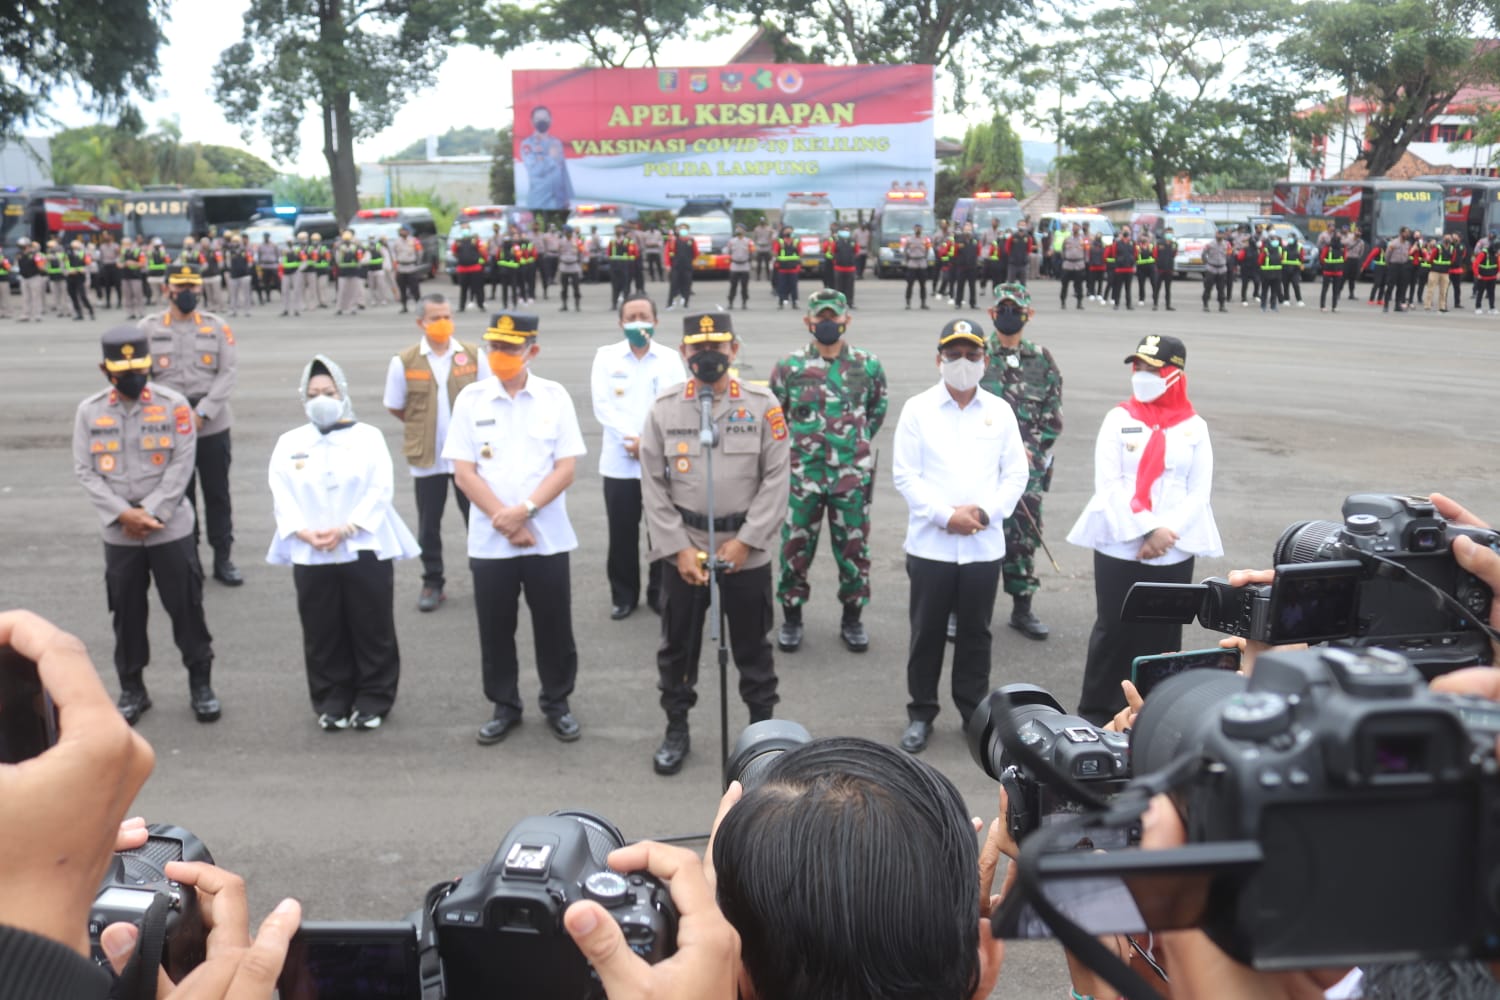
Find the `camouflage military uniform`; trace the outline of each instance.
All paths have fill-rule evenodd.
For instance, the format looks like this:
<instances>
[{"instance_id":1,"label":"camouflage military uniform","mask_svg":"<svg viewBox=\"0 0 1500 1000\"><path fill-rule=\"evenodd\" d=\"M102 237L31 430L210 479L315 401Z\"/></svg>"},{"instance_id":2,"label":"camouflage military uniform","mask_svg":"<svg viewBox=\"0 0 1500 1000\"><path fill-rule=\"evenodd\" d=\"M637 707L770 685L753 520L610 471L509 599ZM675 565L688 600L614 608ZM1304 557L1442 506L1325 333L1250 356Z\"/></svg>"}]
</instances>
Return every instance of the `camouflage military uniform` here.
<instances>
[{"instance_id":1,"label":"camouflage military uniform","mask_svg":"<svg viewBox=\"0 0 1500 1000\"><path fill-rule=\"evenodd\" d=\"M997 335L991 334L989 341L990 362L980 387L1005 399L1015 413L1031 465L1027 488L1014 514L1003 522L1007 550L1002 567L1004 592L1016 596L1031 596L1040 586L1034 571L1034 555L1041 542L1042 496L1051 486L1051 449L1062 429L1062 377L1050 352L1023 338L1016 349L1003 348ZM1019 508L1023 504L1036 523L1035 528Z\"/></svg>"},{"instance_id":2,"label":"camouflage military uniform","mask_svg":"<svg viewBox=\"0 0 1500 1000\"><path fill-rule=\"evenodd\" d=\"M839 602L862 607L869 599L869 506L875 461L871 441L881 428L888 407L886 375L878 359L868 351L846 346L832 362L822 358L813 345L777 363L769 385L784 410L792 436L790 500L781 532L781 567L777 596L783 606L800 607L809 597L807 574L816 550L825 508L828 512L832 550L839 572Z\"/></svg>"}]
</instances>

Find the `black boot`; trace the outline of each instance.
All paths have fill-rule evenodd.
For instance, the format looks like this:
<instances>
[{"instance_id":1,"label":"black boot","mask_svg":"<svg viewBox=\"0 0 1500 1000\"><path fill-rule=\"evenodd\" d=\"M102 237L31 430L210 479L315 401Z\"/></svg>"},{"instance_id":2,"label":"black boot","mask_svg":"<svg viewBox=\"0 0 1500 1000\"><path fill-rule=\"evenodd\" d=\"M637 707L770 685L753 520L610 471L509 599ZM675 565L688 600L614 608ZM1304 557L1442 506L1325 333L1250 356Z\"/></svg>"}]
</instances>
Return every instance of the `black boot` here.
<instances>
[{"instance_id":1,"label":"black boot","mask_svg":"<svg viewBox=\"0 0 1500 1000\"><path fill-rule=\"evenodd\" d=\"M211 669L209 665L189 668L190 682L190 702L196 718L201 724L217 721L221 715L221 705L210 684Z\"/></svg>"},{"instance_id":2,"label":"black boot","mask_svg":"<svg viewBox=\"0 0 1500 1000\"><path fill-rule=\"evenodd\" d=\"M1011 627L1021 632L1029 638L1036 640L1045 640L1051 632L1035 615L1031 609L1031 595L1015 595L1013 611L1009 623Z\"/></svg>"},{"instance_id":3,"label":"black boot","mask_svg":"<svg viewBox=\"0 0 1500 1000\"><path fill-rule=\"evenodd\" d=\"M243 584L243 577L231 559L229 547L215 550L212 574L215 579L227 586L236 587Z\"/></svg>"},{"instance_id":4,"label":"black boot","mask_svg":"<svg viewBox=\"0 0 1500 1000\"><path fill-rule=\"evenodd\" d=\"M857 603L844 604L840 634L843 642L849 651L859 653L867 652L869 645L869 636L861 620L861 606Z\"/></svg>"},{"instance_id":5,"label":"black boot","mask_svg":"<svg viewBox=\"0 0 1500 1000\"><path fill-rule=\"evenodd\" d=\"M690 741L687 714L683 713L669 713L666 731L663 741L653 756L653 767L656 773L664 775L673 775L681 770L685 758L690 751Z\"/></svg>"},{"instance_id":6,"label":"black boot","mask_svg":"<svg viewBox=\"0 0 1500 1000\"><path fill-rule=\"evenodd\" d=\"M778 648L784 652L796 652L803 641L804 631L801 606L783 605L785 622L778 632L777 640Z\"/></svg>"},{"instance_id":7,"label":"black boot","mask_svg":"<svg viewBox=\"0 0 1500 1000\"><path fill-rule=\"evenodd\" d=\"M121 679L121 693L117 702L117 706L127 723L134 726L141 716L153 706L140 675L134 677Z\"/></svg>"}]
</instances>

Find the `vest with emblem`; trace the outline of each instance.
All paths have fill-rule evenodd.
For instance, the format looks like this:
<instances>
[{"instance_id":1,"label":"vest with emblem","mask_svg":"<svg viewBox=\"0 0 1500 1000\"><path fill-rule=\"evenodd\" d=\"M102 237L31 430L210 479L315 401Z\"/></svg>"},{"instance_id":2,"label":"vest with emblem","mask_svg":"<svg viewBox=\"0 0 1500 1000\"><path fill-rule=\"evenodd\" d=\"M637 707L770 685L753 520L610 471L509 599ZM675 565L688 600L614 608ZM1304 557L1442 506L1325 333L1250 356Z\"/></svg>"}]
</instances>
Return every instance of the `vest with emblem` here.
<instances>
[{"instance_id":1,"label":"vest with emblem","mask_svg":"<svg viewBox=\"0 0 1500 1000\"><path fill-rule=\"evenodd\" d=\"M436 384L432 370L419 342L399 355L406 379L406 400L404 410L404 436L403 453L410 466L426 469L436 464L439 456L439 444L436 439L439 410ZM454 339L450 341L449 350L452 360L446 386L450 410L460 390L478 380L478 352Z\"/></svg>"}]
</instances>

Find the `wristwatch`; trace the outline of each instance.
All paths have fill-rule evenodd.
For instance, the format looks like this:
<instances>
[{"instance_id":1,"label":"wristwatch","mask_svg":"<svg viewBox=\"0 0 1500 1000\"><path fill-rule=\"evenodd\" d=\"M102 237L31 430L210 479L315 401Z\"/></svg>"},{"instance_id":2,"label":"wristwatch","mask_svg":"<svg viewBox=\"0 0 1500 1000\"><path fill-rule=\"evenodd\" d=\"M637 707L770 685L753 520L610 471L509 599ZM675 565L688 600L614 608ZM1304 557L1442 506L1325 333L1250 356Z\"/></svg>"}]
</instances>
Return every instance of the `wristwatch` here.
<instances>
[{"instance_id":1,"label":"wristwatch","mask_svg":"<svg viewBox=\"0 0 1500 1000\"><path fill-rule=\"evenodd\" d=\"M528 518L534 518L538 512L538 506L528 498L523 501L523 504L526 510Z\"/></svg>"}]
</instances>

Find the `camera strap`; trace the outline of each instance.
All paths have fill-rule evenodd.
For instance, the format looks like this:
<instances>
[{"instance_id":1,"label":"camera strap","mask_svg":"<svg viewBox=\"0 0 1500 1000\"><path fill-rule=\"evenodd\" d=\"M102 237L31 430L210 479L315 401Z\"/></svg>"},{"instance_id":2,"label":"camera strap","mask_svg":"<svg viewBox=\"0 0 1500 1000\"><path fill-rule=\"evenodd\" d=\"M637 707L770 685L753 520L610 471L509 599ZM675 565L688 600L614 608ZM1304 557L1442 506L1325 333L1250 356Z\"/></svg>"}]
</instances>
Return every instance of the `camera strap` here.
<instances>
[{"instance_id":1,"label":"camera strap","mask_svg":"<svg viewBox=\"0 0 1500 1000\"><path fill-rule=\"evenodd\" d=\"M421 982L421 1000L443 1000L443 982L434 915L437 904L458 886L457 879L436 884L427 891L422 908L414 921L417 929L419 966Z\"/></svg>"},{"instance_id":2,"label":"camera strap","mask_svg":"<svg viewBox=\"0 0 1500 1000\"><path fill-rule=\"evenodd\" d=\"M111 987L110 1000L156 1000L158 979L166 940L166 927L170 901L166 894L157 892L141 918L137 945L130 959ZM195 891L190 886L184 891Z\"/></svg>"}]
</instances>

